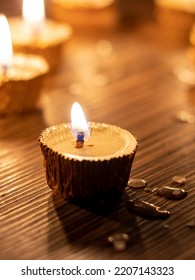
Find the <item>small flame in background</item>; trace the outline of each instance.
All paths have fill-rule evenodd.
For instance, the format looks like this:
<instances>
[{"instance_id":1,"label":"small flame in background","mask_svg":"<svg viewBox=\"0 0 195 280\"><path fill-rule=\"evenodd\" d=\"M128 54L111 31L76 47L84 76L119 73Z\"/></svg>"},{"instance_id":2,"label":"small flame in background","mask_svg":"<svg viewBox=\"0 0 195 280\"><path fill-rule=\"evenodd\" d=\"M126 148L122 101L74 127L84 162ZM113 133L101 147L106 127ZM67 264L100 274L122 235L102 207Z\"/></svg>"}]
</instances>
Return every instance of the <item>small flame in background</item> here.
<instances>
[{"instance_id":1,"label":"small flame in background","mask_svg":"<svg viewBox=\"0 0 195 280\"><path fill-rule=\"evenodd\" d=\"M31 26L32 31L36 32L40 32L41 26L43 24L45 17L45 13L44 0L23 0L23 5L22 10L24 20Z\"/></svg>"},{"instance_id":2,"label":"small flame in background","mask_svg":"<svg viewBox=\"0 0 195 280\"><path fill-rule=\"evenodd\" d=\"M12 61L13 53L11 36L10 31L9 25L7 19L4 15L0 15L0 32L1 36L0 45L0 69L1 67L4 71L7 69L12 65Z\"/></svg>"},{"instance_id":3,"label":"small flame in background","mask_svg":"<svg viewBox=\"0 0 195 280\"><path fill-rule=\"evenodd\" d=\"M75 139L77 139L78 132L84 132L84 139L87 140L90 136L90 130L88 126L88 124L83 111L79 103L78 102L74 102L72 106L71 113L71 126L72 134Z\"/></svg>"}]
</instances>

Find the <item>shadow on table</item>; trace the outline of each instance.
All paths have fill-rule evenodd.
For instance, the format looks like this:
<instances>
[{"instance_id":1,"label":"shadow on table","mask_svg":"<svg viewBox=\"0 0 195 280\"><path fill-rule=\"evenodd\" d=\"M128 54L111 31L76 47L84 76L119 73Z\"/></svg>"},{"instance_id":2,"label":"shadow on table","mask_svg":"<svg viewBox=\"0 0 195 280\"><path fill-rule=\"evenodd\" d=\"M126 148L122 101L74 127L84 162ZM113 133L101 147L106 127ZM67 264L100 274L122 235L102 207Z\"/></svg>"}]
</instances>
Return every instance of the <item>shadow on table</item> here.
<instances>
[{"instance_id":1,"label":"shadow on table","mask_svg":"<svg viewBox=\"0 0 195 280\"><path fill-rule=\"evenodd\" d=\"M88 251L87 255L93 258L111 259L126 258L128 259L128 254L133 254L132 250L133 246L139 243L137 250L143 251L143 247L139 245L143 242L141 242L135 216L129 213L126 208L126 201L122 195L116 202L105 205L98 205L90 206L71 203L63 200L53 194L50 198L55 210L59 219L58 223L52 222L52 217L48 212L49 226L49 234L48 238L49 246L49 251L59 250L61 246L65 248L71 247L73 251L81 252L79 258L85 258L81 250ZM112 246L108 241L108 237L115 233L125 233L129 235L130 239L131 249L129 248L123 252L117 252L113 250ZM61 232L59 233L56 240L56 232ZM112 255L114 251L116 254ZM68 258L71 258L70 254Z\"/></svg>"}]
</instances>

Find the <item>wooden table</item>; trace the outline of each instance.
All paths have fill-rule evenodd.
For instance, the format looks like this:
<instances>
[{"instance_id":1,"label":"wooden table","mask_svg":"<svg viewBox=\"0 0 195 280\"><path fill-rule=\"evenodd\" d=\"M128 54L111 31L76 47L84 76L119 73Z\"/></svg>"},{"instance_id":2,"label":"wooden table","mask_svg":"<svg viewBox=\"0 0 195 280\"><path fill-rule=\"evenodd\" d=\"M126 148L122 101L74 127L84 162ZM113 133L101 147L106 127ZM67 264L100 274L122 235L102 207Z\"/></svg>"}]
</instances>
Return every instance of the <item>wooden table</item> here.
<instances>
[{"instance_id":1,"label":"wooden table","mask_svg":"<svg viewBox=\"0 0 195 280\"><path fill-rule=\"evenodd\" d=\"M75 34L64 51L63 62L58 72L51 75L45 80L39 110L24 116L0 117L0 259L189 259L195 259L195 229L188 226L195 218L195 125L177 121L175 117L179 111L186 110L193 113L195 108L195 93L192 88L178 80L173 74L174 65L181 62L186 48L170 46L159 34L159 28L152 18L152 8L149 4L150 18L141 19L123 29L91 36ZM148 188L170 185L174 175L186 176L187 181L183 187L189 194L184 200L174 201L155 196L143 190L136 190L136 195L172 212L168 220L148 220L127 211L124 196L121 197L116 205L108 211L101 209L88 209L66 201L52 194L46 182L42 161L42 156L37 139L44 128L54 124L70 121L70 111L73 101L78 101L84 109L88 120L113 124L131 131L138 138L139 146L132 169L131 177L146 179ZM130 235L130 241L126 250L118 252L107 241L108 236L118 232L124 232ZM103 53L99 50L102 40L106 40L108 48Z\"/></svg>"}]
</instances>

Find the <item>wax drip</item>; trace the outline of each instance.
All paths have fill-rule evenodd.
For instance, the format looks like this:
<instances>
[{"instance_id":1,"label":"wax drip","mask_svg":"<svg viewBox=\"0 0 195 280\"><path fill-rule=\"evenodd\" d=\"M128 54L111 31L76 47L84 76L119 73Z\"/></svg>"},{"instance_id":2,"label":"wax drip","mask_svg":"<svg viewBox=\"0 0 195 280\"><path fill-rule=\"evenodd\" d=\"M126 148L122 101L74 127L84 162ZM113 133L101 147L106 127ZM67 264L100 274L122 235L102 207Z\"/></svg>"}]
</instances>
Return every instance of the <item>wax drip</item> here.
<instances>
[{"instance_id":1,"label":"wax drip","mask_svg":"<svg viewBox=\"0 0 195 280\"><path fill-rule=\"evenodd\" d=\"M163 186L164 187L155 188L151 191L156 195L161 196L171 200L179 200L183 199L187 196L187 192L184 189L175 187Z\"/></svg>"},{"instance_id":2,"label":"wax drip","mask_svg":"<svg viewBox=\"0 0 195 280\"><path fill-rule=\"evenodd\" d=\"M134 200L129 199L127 202L127 209L132 212L144 218L149 219L165 219L169 217L170 216L170 212L166 210L161 210L160 207L157 206L151 203L149 203L143 200L137 199L132 199Z\"/></svg>"}]
</instances>

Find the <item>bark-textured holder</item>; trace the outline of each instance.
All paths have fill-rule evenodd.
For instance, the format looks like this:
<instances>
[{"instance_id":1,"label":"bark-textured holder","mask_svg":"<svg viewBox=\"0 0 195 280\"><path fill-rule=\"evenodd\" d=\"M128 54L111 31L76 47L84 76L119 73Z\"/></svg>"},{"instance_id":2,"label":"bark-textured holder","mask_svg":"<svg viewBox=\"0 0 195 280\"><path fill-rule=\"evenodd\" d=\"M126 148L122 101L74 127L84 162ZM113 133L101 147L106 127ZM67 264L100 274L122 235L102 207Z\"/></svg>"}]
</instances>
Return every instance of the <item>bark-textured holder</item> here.
<instances>
[{"instance_id":1,"label":"bark-textured holder","mask_svg":"<svg viewBox=\"0 0 195 280\"><path fill-rule=\"evenodd\" d=\"M129 132L119 127L102 123L98 123L90 122L91 134L89 140L85 142L83 148L79 149L75 148L75 141L71 132L71 125L67 123L60 124L46 129L40 134L39 141L44 159L46 171L46 176L47 182L50 188L61 196L66 199L79 199L84 200L88 199L103 200L114 198L122 193L127 184L129 177L133 161L137 148L137 142L134 136Z\"/></svg>"}]
</instances>

